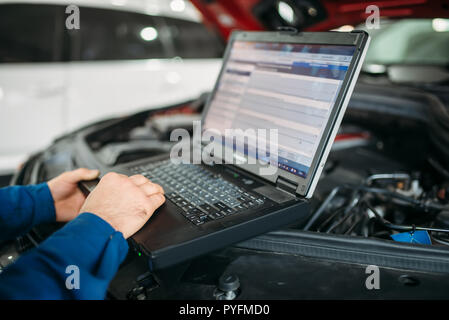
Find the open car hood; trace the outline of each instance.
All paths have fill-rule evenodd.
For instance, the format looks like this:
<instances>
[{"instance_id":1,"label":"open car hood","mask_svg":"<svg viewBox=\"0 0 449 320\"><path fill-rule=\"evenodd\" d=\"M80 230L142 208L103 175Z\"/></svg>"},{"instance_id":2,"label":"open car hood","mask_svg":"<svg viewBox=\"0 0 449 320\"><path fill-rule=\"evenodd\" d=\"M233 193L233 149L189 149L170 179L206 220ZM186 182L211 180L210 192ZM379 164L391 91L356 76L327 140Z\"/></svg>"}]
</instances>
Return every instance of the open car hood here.
<instances>
[{"instance_id":1,"label":"open car hood","mask_svg":"<svg viewBox=\"0 0 449 320\"><path fill-rule=\"evenodd\" d=\"M442 18L449 17L449 1L445 0L393 0L375 1L333 0L287 0L281 1L272 0L190 0L204 16L205 23L219 30L226 39L233 29L250 30L273 30L282 25L289 25L281 17L278 11L278 2L284 2L294 9L295 20L291 25L300 30L317 31L328 30L345 25L356 25L362 23L371 15L372 11L365 12L368 5L376 5L379 9L380 17L397 18L413 17L418 18Z\"/></svg>"}]
</instances>

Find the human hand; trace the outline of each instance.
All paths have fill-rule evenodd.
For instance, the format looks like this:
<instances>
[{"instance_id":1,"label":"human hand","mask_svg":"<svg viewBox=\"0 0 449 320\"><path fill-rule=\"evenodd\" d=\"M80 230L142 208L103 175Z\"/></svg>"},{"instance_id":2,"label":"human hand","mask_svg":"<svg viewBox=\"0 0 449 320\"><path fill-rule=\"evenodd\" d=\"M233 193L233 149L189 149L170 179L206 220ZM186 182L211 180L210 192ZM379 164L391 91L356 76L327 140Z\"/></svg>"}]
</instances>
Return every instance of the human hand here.
<instances>
[{"instance_id":1,"label":"human hand","mask_svg":"<svg viewBox=\"0 0 449 320\"><path fill-rule=\"evenodd\" d=\"M161 186L153 183L142 175L135 175L130 177L115 173L108 173L103 177L95 188L89 195L80 210L80 212L88 212L97 215L108 223L116 230L121 232L126 240L136 232L147 222L157 208L161 206L165 201L164 192Z\"/></svg>"},{"instance_id":2,"label":"human hand","mask_svg":"<svg viewBox=\"0 0 449 320\"><path fill-rule=\"evenodd\" d=\"M99 171L81 168L76 170L63 173L51 180L47 183L53 198L56 214L56 221L65 222L72 220L79 214L79 211L86 198L82 192L78 187L78 182L85 180L93 180L99 176Z\"/></svg>"}]
</instances>

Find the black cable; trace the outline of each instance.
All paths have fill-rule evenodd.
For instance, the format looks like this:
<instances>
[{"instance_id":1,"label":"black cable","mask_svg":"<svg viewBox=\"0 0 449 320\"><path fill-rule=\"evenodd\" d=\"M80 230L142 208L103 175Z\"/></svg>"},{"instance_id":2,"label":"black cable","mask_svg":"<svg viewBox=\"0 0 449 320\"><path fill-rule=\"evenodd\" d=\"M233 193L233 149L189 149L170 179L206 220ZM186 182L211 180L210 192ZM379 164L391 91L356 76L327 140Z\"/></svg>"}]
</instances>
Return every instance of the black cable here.
<instances>
[{"instance_id":1,"label":"black cable","mask_svg":"<svg viewBox=\"0 0 449 320\"><path fill-rule=\"evenodd\" d=\"M326 208L334 198L339 192L341 189L345 188L345 185L341 185L343 186L338 186L331 190L331 191L321 205L312 215L309 219L305 226L302 229L306 231L309 230L312 226L319 218L325 210Z\"/></svg>"},{"instance_id":2,"label":"black cable","mask_svg":"<svg viewBox=\"0 0 449 320\"><path fill-rule=\"evenodd\" d=\"M432 240L440 244L449 246L449 241L444 240L438 237L432 236Z\"/></svg>"},{"instance_id":3,"label":"black cable","mask_svg":"<svg viewBox=\"0 0 449 320\"><path fill-rule=\"evenodd\" d=\"M356 216L356 220L354 222L343 234L347 235L352 233L355 228L363 221L365 217L362 215L360 218L360 213L359 211L355 213L359 214Z\"/></svg>"},{"instance_id":4,"label":"black cable","mask_svg":"<svg viewBox=\"0 0 449 320\"><path fill-rule=\"evenodd\" d=\"M352 193L351 197L348 202L348 204L345 208L343 214L343 218L339 221L336 222L332 225L326 230L326 233L329 233L337 227L347 221L351 216L351 212L359 203L360 198L358 190L354 190Z\"/></svg>"},{"instance_id":5,"label":"black cable","mask_svg":"<svg viewBox=\"0 0 449 320\"><path fill-rule=\"evenodd\" d=\"M394 198L414 205L415 206L422 207L425 209L443 210L448 206L432 202L424 202L420 200L414 199L403 195L389 190L378 188L374 188L370 187L360 186L361 187L356 187L360 190L371 193L376 194L380 194Z\"/></svg>"},{"instance_id":6,"label":"black cable","mask_svg":"<svg viewBox=\"0 0 449 320\"><path fill-rule=\"evenodd\" d=\"M428 161L434 169L444 176L447 179L449 179L449 171L444 168L438 161L431 157L430 157L427 159Z\"/></svg>"},{"instance_id":7,"label":"black cable","mask_svg":"<svg viewBox=\"0 0 449 320\"><path fill-rule=\"evenodd\" d=\"M316 231L319 232L330 222L334 219L340 214L343 212L346 207L344 206L341 207L335 210L336 211L332 214L323 222L316 228Z\"/></svg>"},{"instance_id":8,"label":"black cable","mask_svg":"<svg viewBox=\"0 0 449 320\"><path fill-rule=\"evenodd\" d=\"M431 209L441 211L448 207L439 203L429 202L424 202L421 198L420 200L414 199L392 191L385 189L363 186L364 185L355 186L344 184L333 189L325 200L321 205L315 212L308 221L303 230L309 230L311 227L325 211L326 208L337 194L338 194L340 190L347 189L351 189L355 191L363 191L367 193L379 194L394 198L410 204L414 206L422 208L425 210ZM324 226L321 224L321 228Z\"/></svg>"},{"instance_id":9,"label":"black cable","mask_svg":"<svg viewBox=\"0 0 449 320\"><path fill-rule=\"evenodd\" d=\"M355 211L353 206L347 213L345 209L345 214L342 219L341 219L329 227L326 231L326 233L330 233L333 230L347 221L353 214Z\"/></svg>"},{"instance_id":10,"label":"black cable","mask_svg":"<svg viewBox=\"0 0 449 320\"><path fill-rule=\"evenodd\" d=\"M367 207L367 208L371 210L381 224L385 227L392 230L401 231L405 232L408 231L423 231L434 232L449 233L449 229L444 229L425 227L418 227L414 225L410 226L404 225L400 225L394 224L387 220L382 217L368 202L369 201L365 201L364 203Z\"/></svg>"}]
</instances>

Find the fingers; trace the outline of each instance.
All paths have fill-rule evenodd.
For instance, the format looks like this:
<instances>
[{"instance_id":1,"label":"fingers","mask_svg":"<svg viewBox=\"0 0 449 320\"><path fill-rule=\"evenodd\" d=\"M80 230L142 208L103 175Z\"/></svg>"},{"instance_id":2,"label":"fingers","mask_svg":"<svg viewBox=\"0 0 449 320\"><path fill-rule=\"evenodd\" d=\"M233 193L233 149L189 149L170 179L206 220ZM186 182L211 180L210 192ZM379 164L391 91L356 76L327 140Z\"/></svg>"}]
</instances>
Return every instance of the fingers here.
<instances>
[{"instance_id":1,"label":"fingers","mask_svg":"<svg viewBox=\"0 0 449 320\"><path fill-rule=\"evenodd\" d=\"M101 171L97 170L92 170L84 168L80 168L63 174L68 182L75 183L76 183L83 180L92 180L98 177Z\"/></svg>"},{"instance_id":2,"label":"fingers","mask_svg":"<svg viewBox=\"0 0 449 320\"><path fill-rule=\"evenodd\" d=\"M144 192L144 193L146 196L150 196L157 193L164 194L164 191L161 186L158 185L150 182L148 182L138 187Z\"/></svg>"},{"instance_id":3,"label":"fingers","mask_svg":"<svg viewBox=\"0 0 449 320\"><path fill-rule=\"evenodd\" d=\"M157 193L152 195L147 198L147 203L148 209L147 213L151 215L153 214L155 210L161 206L165 201L165 196L160 193Z\"/></svg>"},{"instance_id":4,"label":"fingers","mask_svg":"<svg viewBox=\"0 0 449 320\"><path fill-rule=\"evenodd\" d=\"M164 194L164 190L163 189L160 185L153 183L142 175L134 175L129 178L132 182L138 186L145 194L145 195L149 196L156 193L160 193Z\"/></svg>"},{"instance_id":5,"label":"fingers","mask_svg":"<svg viewBox=\"0 0 449 320\"><path fill-rule=\"evenodd\" d=\"M142 175L138 174L139 175L134 175L128 178L132 181L132 182L138 186L142 185L148 182L150 180L148 179Z\"/></svg>"}]
</instances>

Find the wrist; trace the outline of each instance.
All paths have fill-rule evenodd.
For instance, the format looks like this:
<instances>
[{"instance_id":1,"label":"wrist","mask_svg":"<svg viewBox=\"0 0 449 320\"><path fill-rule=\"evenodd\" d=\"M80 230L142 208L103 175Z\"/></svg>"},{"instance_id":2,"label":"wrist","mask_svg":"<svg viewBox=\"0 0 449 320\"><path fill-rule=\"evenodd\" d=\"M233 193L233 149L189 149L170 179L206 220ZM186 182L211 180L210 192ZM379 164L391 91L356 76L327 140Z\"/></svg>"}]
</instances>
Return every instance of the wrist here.
<instances>
[{"instance_id":1,"label":"wrist","mask_svg":"<svg viewBox=\"0 0 449 320\"><path fill-rule=\"evenodd\" d=\"M118 225L110 216L103 214L100 212L93 210L89 210L87 209L80 213L80 215L84 213L88 213L96 216L102 220L110 226L114 231L122 233L119 228Z\"/></svg>"},{"instance_id":2,"label":"wrist","mask_svg":"<svg viewBox=\"0 0 449 320\"><path fill-rule=\"evenodd\" d=\"M126 255L128 249L128 245L126 240L121 232L117 232L109 223L97 215L89 212L83 212L76 218L68 223L49 238L46 241L58 235L64 235L65 240L68 238L73 239L72 243L76 246L78 251L82 248L83 255L92 256L97 256L104 251L104 248L113 242L118 250L120 257L120 261L122 261Z\"/></svg>"}]
</instances>

